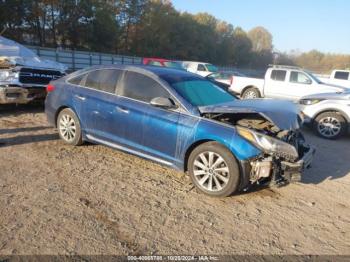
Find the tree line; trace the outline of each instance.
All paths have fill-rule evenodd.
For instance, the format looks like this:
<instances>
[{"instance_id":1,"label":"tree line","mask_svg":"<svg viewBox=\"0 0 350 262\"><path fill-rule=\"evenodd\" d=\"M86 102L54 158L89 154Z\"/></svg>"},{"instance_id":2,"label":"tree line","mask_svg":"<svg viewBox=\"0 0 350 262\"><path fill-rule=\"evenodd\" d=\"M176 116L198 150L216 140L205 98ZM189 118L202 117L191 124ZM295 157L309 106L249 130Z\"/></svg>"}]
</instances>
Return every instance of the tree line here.
<instances>
[{"instance_id":1,"label":"tree line","mask_svg":"<svg viewBox=\"0 0 350 262\"><path fill-rule=\"evenodd\" d=\"M0 31L4 36L22 43L49 47L64 48L130 55L145 57L159 57L172 59L205 61L220 65L254 68L263 68L272 63L283 63L304 66L321 72L335 67L349 67L349 56L325 54L315 51L297 55L292 53L276 55L273 51L273 38L270 32L261 26L256 27L247 32L238 26L234 26L207 13L192 14L176 10L170 0L0 0Z\"/></svg>"},{"instance_id":2,"label":"tree line","mask_svg":"<svg viewBox=\"0 0 350 262\"><path fill-rule=\"evenodd\" d=\"M152 56L176 59L206 61L222 65L251 66L265 66L272 62L272 35L262 27L257 27L247 32L241 28L220 20L207 13L192 14L177 11L169 0L0 0L0 31L6 29L2 35L23 43L32 44L42 46L55 47L95 51L147 57Z\"/></svg>"},{"instance_id":3,"label":"tree line","mask_svg":"<svg viewBox=\"0 0 350 262\"><path fill-rule=\"evenodd\" d=\"M317 50L312 50L308 52L293 52L285 53L280 55L276 62L282 64L292 65L296 65L307 69L317 73L326 74L330 73L333 69L345 69L350 70L350 55L341 54L323 53Z\"/></svg>"}]
</instances>

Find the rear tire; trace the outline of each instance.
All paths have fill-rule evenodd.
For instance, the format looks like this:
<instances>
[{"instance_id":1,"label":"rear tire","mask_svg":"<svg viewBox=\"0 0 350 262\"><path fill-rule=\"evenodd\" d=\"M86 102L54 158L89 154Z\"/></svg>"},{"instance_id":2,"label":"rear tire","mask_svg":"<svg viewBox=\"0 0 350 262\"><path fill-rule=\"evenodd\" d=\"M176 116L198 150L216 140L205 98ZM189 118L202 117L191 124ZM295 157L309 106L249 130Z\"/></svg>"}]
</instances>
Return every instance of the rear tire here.
<instances>
[{"instance_id":1,"label":"rear tire","mask_svg":"<svg viewBox=\"0 0 350 262\"><path fill-rule=\"evenodd\" d=\"M261 96L259 90L253 87L245 89L241 96L244 99L253 99L260 98Z\"/></svg>"},{"instance_id":2,"label":"rear tire","mask_svg":"<svg viewBox=\"0 0 350 262\"><path fill-rule=\"evenodd\" d=\"M210 196L219 197L225 197L230 195L237 191L238 189L240 178L240 170L236 160L232 153L224 146L216 142L208 142L200 145L191 152L188 161L188 169L191 180L200 192L204 193Z\"/></svg>"},{"instance_id":3,"label":"rear tire","mask_svg":"<svg viewBox=\"0 0 350 262\"><path fill-rule=\"evenodd\" d=\"M322 113L316 117L313 124L313 128L317 135L323 138L328 139L336 139L342 136L346 133L347 129L347 123L344 117L339 114L340 113L334 112L324 112L326 113Z\"/></svg>"},{"instance_id":4,"label":"rear tire","mask_svg":"<svg viewBox=\"0 0 350 262\"><path fill-rule=\"evenodd\" d=\"M60 112L57 118L57 127L60 138L66 143L71 145L76 146L83 144L81 128L79 120L75 113L70 109L66 108L61 111Z\"/></svg>"}]
</instances>

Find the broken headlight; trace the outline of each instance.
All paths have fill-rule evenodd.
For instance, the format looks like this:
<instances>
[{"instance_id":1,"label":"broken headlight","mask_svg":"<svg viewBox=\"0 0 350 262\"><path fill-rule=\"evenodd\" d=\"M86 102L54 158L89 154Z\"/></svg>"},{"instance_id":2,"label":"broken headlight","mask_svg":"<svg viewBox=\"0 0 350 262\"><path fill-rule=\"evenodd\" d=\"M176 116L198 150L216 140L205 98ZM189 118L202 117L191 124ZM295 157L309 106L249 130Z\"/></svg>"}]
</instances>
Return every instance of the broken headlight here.
<instances>
[{"instance_id":1,"label":"broken headlight","mask_svg":"<svg viewBox=\"0 0 350 262\"><path fill-rule=\"evenodd\" d=\"M259 148L263 151L267 153L281 155L296 159L298 158L298 153L295 147L289 144L282 141L260 133L251 130L246 128L244 128L237 126L237 130L239 134L240 135Z\"/></svg>"}]
</instances>

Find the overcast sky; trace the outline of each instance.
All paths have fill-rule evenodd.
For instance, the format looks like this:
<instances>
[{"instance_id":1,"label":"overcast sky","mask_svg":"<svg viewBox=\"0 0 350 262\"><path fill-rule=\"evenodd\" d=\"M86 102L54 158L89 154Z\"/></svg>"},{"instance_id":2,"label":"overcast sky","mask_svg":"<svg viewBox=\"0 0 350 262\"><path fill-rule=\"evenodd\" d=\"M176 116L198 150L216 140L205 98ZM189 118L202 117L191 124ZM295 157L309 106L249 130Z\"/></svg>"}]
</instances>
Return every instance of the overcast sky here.
<instances>
[{"instance_id":1,"label":"overcast sky","mask_svg":"<svg viewBox=\"0 0 350 262\"><path fill-rule=\"evenodd\" d=\"M272 33L274 46L280 51L289 51L293 49L298 49L302 51L308 51L312 49L317 49L324 52L341 53L345 53L350 54L350 0L243 0L173 0L173 4L177 10L191 12L189 13L207 12L213 15L219 19L224 20L247 31L256 26L260 25L265 27Z\"/></svg>"}]
</instances>

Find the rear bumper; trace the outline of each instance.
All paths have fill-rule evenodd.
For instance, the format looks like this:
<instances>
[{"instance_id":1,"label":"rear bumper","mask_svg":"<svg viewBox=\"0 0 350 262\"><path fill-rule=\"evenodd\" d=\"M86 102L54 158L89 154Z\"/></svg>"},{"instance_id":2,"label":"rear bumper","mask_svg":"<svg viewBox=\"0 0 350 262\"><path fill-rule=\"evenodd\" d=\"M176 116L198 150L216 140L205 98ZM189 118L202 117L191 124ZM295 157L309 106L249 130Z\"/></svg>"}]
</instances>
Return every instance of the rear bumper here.
<instances>
[{"instance_id":1,"label":"rear bumper","mask_svg":"<svg viewBox=\"0 0 350 262\"><path fill-rule=\"evenodd\" d=\"M27 88L19 87L14 87L0 86L0 104L25 104L30 102L34 100L45 99L46 93L46 91L44 87Z\"/></svg>"}]
</instances>

